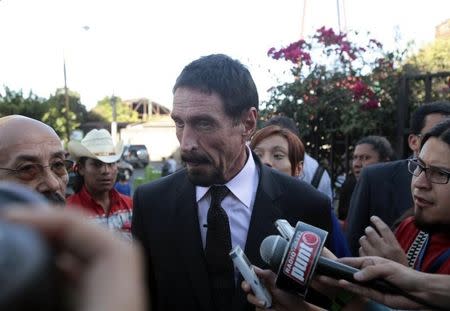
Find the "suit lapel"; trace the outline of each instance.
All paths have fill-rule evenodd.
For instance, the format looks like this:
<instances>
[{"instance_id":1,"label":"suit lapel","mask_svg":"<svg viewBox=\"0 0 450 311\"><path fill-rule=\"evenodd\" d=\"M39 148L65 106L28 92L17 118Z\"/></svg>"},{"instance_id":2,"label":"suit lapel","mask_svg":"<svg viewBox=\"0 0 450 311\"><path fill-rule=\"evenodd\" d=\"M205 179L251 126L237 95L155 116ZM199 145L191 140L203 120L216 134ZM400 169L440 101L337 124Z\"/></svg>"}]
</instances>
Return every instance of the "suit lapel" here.
<instances>
[{"instance_id":1,"label":"suit lapel","mask_svg":"<svg viewBox=\"0 0 450 311\"><path fill-rule=\"evenodd\" d=\"M186 177L180 188L176 199L175 214L175 219L180 232L180 236L176 238L180 252L180 260L184 260L184 266L181 268L187 271L194 293L198 300L203 310L212 310L212 304L208 276L205 263L204 252L200 234L196 200L195 199L195 187L189 182Z\"/></svg>"},{"instance_id":2,"label":"suit lapel","mask_svg":"<svg viewBox=\"0 0 450 311\"><path fill-rule=\"evenodd\" d=\"M260 179L256 195L252 213L246 242L245 251L249 259L253 264L261 267L266 265L262 260L260 256L260 245L263 239L269 235L278 234L274 222L278 219L283 218L283 214L281 209L277 205L276 199L282 194L277 183L275 183L267 167L261 166L260 169Z\"/></svg>"},{"instance_id":3,"label":"suit lapel","mask_svg":"<svg viewBox=\"0 0 450 311\"><path fill-rule=\"evenodd\" d=\"M252 213L244 252L253 265L263 268L268 268L267 264L262 261L259 250L262 240L269 235L278 234L274 222L278 219L284 218L282 210L277 206L276 199L280 196L282 192L278 185L273 179L270 169L261 164L258 158L254 156L260 175L259 181ZM242 281L242 276L240 276L237 283L238 290L235 293L233 300L233 310L243 310L247 302L244 292L239 288Z\"/></svg>"}]
</instances>

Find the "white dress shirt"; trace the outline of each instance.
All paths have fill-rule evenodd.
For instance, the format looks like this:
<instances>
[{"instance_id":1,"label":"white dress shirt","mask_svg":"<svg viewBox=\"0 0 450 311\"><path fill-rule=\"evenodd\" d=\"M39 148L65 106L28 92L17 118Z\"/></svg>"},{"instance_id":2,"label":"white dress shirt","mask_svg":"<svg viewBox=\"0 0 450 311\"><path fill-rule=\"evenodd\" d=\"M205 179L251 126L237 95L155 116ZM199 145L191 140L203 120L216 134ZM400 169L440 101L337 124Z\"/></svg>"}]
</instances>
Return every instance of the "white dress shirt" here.
<instances>
[{"instance_id":1,"label":"white dress shirt","mask_svg":"<svg viewBox=\"0 0 450 311\"><path fill-rule=\"evenodd\" d=\"M222 201L221 205L227 214L229 220L232 246L233 248L238 244L244 251L250 221L256 194L259 178L259 173L251 152L247 146L249 155L246 163L242 169L235 177L225 184L231 192ZM211 197L208 191L210 187L206 187L196 186L196 199L198 206L198 216L201 235L204 249L206 246L206 241L207 229L205 225L207 224L207 215L210 205Z\"/></svg>"}]
</instances>

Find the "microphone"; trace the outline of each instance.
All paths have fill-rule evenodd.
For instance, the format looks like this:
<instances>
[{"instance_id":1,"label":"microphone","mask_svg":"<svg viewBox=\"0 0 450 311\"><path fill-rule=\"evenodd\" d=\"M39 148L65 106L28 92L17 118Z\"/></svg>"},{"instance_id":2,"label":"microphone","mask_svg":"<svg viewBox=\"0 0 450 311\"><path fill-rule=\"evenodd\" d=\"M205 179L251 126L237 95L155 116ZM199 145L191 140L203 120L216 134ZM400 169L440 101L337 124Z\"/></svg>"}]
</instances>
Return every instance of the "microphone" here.
<instances>
[{"instance_id":1,"label":"microphone","mask_svg":"<svg viewBox=\"0 0 450 311\"><path fill-rule=\"evenodd\" d=\"M374 280L362 283L355 280L353 274L359 271L359 269L346 265L322 256L318 256L316 266L307 269L316 258L309 257L307 252L308 248L304 245L301 253L295 258L291 257L297 272L293 271L294 275L300 276L303 275L302 279L304 284L301 288L304 292L302 296L306 295L308 285L313 274L319 274L338 279L343 279L348 281L366 286L384 293L398 294L402 295L406 292L383 280ZM262 243L260 249L261 258L273 269L279 273L286 273L281 269L283 265L289 263L283 262L285 252L289 244L287 240L279 236L272 235L265 238ZM301 267L305 267L303 274L301 272ZM279 274L276 282L278 287L278 279L281 279ZM288 288L281 288L292 291L292 287ZM296 285L294 289L298 287Z\"/></svg>"},{"instance_id":2,"label":"microphone","mask_svg":"<svg viewBox=\"0 0 450 311\"><path fill-rule=\"evenodd\" d=\"M260 249L261 258L270 266L273 271L277 272L277 277L276 284L278 288L298 294L305 297L312 277L315 273L338 279L342 279L374 289L385 294L389 294L400 295L427 307L437 310L443 309L425 301L421 298L417 297L386 281L381 279L377 279L366 282L361 282L354 279L353 274L361 270L321 256L321 252L325 243L327 232L321 229L299 221L294 229L286 220L276 220L275 225L283 236L272 235L265 238L261 244Z\"/></svg>"}]
</instances>

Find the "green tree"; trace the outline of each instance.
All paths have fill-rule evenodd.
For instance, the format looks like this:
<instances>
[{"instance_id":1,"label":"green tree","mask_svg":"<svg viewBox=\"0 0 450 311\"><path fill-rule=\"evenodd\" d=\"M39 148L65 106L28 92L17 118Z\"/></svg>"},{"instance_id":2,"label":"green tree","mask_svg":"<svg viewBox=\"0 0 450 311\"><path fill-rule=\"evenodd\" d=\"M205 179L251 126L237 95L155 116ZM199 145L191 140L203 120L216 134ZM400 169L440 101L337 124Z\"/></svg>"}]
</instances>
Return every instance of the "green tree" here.
<instances>
[{"instance_id":1,"label":"green tree","mask_svg":"<svg viewBox=\"0 0 450 311\"><path fill-rule=\"evenodd\" d=\"M12 90L6 86L4 86L4 95L0 95L0 117L14 114L18 114L30 117L39 120L41 120L43 116L48 109L48 104L44 98L41 98L34 94L30 91L27 97L24 96L22 90L16 91Z\"/></svg>"},{"instance_id":2,"label":"green tree","mask_svg":"<svg viewBox=\"0 0 450 311\"><path fill-rule=\"evenodd\" d=\"M61 139L67 142L69 140L71 131L75 129L79 128L80 124L86 121L88 116L85 106L81 104L79 93L69 90L68 89L69 103L69 112L66 114L65 97L65 93L63 88L58 88L53 96L52 94L48 100L47 99L48 108L47 112L42 116L42 121L53 127Z\"/></svg>"},{"instance_id":3,"label":"green tree","mask_svg":"<svg viewBox=\"0 0 450 311\"><path fill-rule=\"evenodd\" d=\"M122 102L121 98L115 96L116 106L116 110L117 122L138 122L139 118L138 113L130 108L129 106ZM97 104L90 112L91 117L94 117L96 115L102 117L103 121L108 122L112 122L112 101L111 97L104 97L104 98L97 103Z\"/></svg>"},{"instance_id":4,"label":"green tree","mask_svg":"<svg viewBox=\"0 0 450 311\"><path fill-rule=\"evenodd\" d=\"M408 64L409 73L421 73L428 72L433 73L443 71L450 71L450 39L441 38L436 40L420 49L417 53L410 56L406 61L407 66Z\"/></svg>"},{"instance_id":5,"label":"green tree","mask_svg":"<svg viewBox=\"0 0 450 311\"><path fill-rule=\"evenodd\" d=\"M395 103L399 72L393 67L402 57L402 51L385 51L381 43L373 39L367 40L367 44L361 45L352 42L345 33L336 33L331 29L322 27L308 41L302 40L293 43L286 47L278 49L272 48L267 52L272 59L289 61L292 65L291 70L294 80L272 88L271 97L263 111L263 116L267 118L276 114L283 114L295 119L303 137L314 134L319 137L319 141L313 143L319 148L330 144L332 135L351 135L357 137L369 134L379 134L390 136L395 132L395 115L396 107Z\"/></svg>"},{"instance_id":6,"label":"green tree","mask_svg":"<svg viewBox=\"0 0 450 311\"><path fill-rule=\"evenodd\" d=\"M272 48L268 51L268 56L276 60L289 62L291 67L292 80L271 88L271 96L261 111L262 121L276 115L283 115L293 118L297 124L308 152L319 158L324 165L333 168L333 177L344 171L345 166L342 155L347 151L344 147L350 147L360 137L371 134L383 135L392 140L396 131L396 104L399 77L402 72L397 68L407 51L386 51L380 42L374 39L364 38L357 40L352 40L361 36L357 33L335 33L333 29L322 27L310 38L292 43L286 47Z\"/></svg>"},{"instance_id":7,"label":"green tree","mask_svg":"<svg viewBox=\"0 0 450 311\"><path fill-rule=\"evenodd\" d=\"M441 38L436 40L420 49L418 52L411 55L407 58L403 67L404 72L410 77L415 77L430 73L439 75L440 72L450 72L450 39ZM450 77L443 75L434 77L432 81L431 96L432 100L450 100ZM425 79L410 79L410 85L409 101L413 104L413 109L425 101Z\"/></svg>"}]
</instances>

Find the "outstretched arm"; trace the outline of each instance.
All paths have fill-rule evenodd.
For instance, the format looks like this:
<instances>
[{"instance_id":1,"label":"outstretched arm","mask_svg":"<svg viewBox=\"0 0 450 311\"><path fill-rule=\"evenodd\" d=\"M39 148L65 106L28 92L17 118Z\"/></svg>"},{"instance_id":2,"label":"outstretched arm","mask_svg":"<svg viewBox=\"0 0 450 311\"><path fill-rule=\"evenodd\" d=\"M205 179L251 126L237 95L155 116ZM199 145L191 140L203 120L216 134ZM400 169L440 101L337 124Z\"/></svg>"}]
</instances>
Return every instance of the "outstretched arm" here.
<instances>
[{"instance_id":1,"label":"outstretched arm","mask_svg":"<svg viewBox=\"0 0 450 311\"><path fill-rule=\"evenodd\" d=\"M43 209L39 208L33 209L16 207L2 212L1 218L7 221L21 224L31 227L41 234L54 248L57 265L67 277L64 281L72 286L78 303L76 310L115 310L140 311L145 310L146 306L143 275L143 261L138 246L122 240L103 228L88 222L74 211L58 209Z\"/></svg>"}]
</instances>

